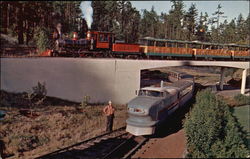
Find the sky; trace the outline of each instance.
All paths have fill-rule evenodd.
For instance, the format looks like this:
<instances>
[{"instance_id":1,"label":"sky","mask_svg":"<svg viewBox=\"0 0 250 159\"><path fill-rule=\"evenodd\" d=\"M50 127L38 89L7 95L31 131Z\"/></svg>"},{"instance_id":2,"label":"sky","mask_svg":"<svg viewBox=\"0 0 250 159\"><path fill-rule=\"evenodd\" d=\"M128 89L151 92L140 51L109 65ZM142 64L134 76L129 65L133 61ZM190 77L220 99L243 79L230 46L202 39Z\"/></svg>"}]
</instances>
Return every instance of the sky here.
<instances>
[{"instance_id":1,"label":"sky","mask_svg":"<svg viewBox=\"0 0 250 159\"><path fill-rule=\"evenodd\" d=\"M207 12L209 17L212 17L212 13L214 13L215 12L218 5L220 3L222 7L221 11L225 12L224 13L224 16L227 16L227 21L230 22L233 18L237 18L240 13L242 13L244 19L246 19L249 13L249 0L244 0L238 1L240 0L228 1L221 1L215 0L217 1L212 1L206 0L208 1L183 1L185 6L185 10L187 11L189 7L190 7L192 3L195 3L198 10L199 16L201 11L202 13ZM171 8L172 3L169 1L131 1L132 5L140 11L143 9L146 9L150 11L152 6L154 6L155 10L159 16L161 12L168 13ZM226 18L222 18L219 22L223 22Z\"/></svg>"}]
</instances>

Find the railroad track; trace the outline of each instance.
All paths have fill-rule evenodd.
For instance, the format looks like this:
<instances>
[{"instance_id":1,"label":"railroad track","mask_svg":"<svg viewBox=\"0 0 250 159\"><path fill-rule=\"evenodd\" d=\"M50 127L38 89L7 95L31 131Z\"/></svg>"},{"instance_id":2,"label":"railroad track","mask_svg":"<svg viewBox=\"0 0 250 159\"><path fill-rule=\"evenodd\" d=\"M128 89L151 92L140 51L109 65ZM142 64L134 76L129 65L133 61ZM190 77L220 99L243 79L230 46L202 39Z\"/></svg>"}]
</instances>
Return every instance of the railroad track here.
<instances>
[{"instance_id":1,"label":"railroad track","mask_svg":"<svg viewBox=\"0 0 250 159\"><path fill-rule=\"evenodd\" d=\"M36 158L37 159L80 159L99 158L103 159L116 158L130 158L142 145L148 141L148 138L145 138L141 136L134 136L125 131L125 127L121 128L113 131L112 132L103 134L98 136L78 143L53 152Z\"/></svg>"}]
</instances>

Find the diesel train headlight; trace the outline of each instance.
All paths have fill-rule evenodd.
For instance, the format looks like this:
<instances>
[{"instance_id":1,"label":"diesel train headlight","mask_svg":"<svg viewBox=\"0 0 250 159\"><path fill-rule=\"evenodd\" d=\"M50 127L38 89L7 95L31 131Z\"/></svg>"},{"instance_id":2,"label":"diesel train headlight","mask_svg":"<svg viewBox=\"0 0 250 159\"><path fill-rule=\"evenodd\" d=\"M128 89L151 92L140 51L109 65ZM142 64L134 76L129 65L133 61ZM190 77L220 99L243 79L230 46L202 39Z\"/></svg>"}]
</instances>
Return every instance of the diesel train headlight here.
<instances>
[{"instance_id":1,"label":"diesel train headlight","mask_svg":"<svg viewBox=\"0 0 250 159\"><path fill-rule=\"evenodd\" d=\"M146 112L142 109L138 108L134 108L134 112L138 112L142 113Z\"/></svg>"},{"instance_id":2,"label":"diesel train headlight","mask_svg":"<svg viewBox=\"0 0 250 159\"><path fill-rule=\"evenodd\" d=\"M128 108L128 111L131 112L141 114L146 114L149 112L145 110L140 108Z\"/></svg>"}]
</instances>

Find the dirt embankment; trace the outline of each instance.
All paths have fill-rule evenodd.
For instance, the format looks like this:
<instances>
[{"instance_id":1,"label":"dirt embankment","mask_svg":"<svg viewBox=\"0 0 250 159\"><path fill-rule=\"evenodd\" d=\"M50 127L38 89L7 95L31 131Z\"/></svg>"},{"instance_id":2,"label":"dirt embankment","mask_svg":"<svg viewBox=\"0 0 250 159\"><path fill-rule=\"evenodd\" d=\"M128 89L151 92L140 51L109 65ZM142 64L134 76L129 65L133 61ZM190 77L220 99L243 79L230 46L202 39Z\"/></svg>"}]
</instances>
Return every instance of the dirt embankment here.
<instances>
[{"instance_id":1,"label":"dirt embankment","mask_svg":"<svg viewBox=\"0 0 250 159\"><path fill-rule=\"evenodd\" d=\"M96 105L81 107L76 103L59 99L58 98L48 97L43 104L32 110L33 115L30 114L28 105L30 103L23 97L23 93L15 94L1 91L1 105L0 110L4 110L6 113L4 119L0 120L1 124L0 131L0 140L2 140L4 144L4 156L16 156L13 158L25 158L25 159L37 157L41 155L70 145L95 136L104 132L106 124L106 119L102 112L104 105ZM126 106L122 105L114 105L116 109L114 125L114 129L124 126L126 117Z\"/></svg>"},{"instance_id":2,"label":"dirt embankment","mask_svg":"<svg viewBox=\"0 0 250 159\"><path fill-rule=\"evenodd\" d=\"M184 158L185 156L184 151L185 153L186 145L186 141L184 131L183 129L182 129L177 132L168 136L163 138L153 139L152 139L137 152L132 158Z\"/></svg>"}]
</instances>

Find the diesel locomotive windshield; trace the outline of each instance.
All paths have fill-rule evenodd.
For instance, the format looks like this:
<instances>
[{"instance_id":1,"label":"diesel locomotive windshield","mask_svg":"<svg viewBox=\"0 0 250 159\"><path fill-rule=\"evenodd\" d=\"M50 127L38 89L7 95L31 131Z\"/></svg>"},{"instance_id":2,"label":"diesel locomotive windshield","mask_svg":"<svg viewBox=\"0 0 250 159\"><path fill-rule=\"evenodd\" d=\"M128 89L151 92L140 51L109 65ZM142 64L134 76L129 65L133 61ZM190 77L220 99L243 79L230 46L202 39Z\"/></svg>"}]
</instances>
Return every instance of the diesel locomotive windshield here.
<instances>
[{"instance_id":1,"label":"diesel locomotive windshield","mask_svg":"<svg viewBox=\"0 0 250 159\"><path fill-rule=\"evenodd\" d=\"M159 97L164 97L164 93L163 92L148 90L140 90L138 94L138 96L144 96Z\"/></svg>"}]
</instances>

